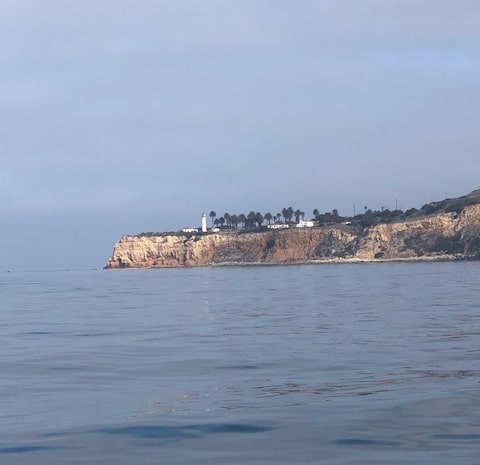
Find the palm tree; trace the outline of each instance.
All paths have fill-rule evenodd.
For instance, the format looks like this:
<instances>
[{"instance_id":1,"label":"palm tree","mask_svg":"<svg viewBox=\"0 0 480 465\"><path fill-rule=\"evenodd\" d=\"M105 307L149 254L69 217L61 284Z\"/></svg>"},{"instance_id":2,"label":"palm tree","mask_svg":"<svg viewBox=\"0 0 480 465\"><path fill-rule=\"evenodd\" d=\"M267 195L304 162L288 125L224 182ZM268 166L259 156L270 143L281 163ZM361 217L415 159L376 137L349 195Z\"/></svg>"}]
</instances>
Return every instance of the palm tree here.
<instances>
[{"instance_id":1,"label":"palm tree","mask_svg":"<svg viewBox=\"0 0 480 465\"><path fill-rule=\"evenodd\" d=\"M250 227L254 227L255 225L255 217L256 215L254 211L250 211L247 216L248 224Z\"/></svg>"},{"instance_id":2,"label":"palm tree","mask_svg":"<svg viewBox=\"0 0 480 465\"><path fill-rule=\"evenodd\" d=\"M210 211L209 215L212 220L212 226L213 228L214 220L216 217L217 216L215 211L211 210L213 211Z\"/></svg>"},{"instance_id":3,"label":"palm tree","mask_svg":"<svg viewBox=\"0 0 480 465\"><path fill-rule=\"evenodd\" d=\"M225 221L226 220L222 217L220 217L219 220L218 220L221 227L224 225Z\"/></svg>"},{"instance_id":4,"label":"palm tree","mask_svg":"<svg viewBox=\"0 0 480 465\"><path fill-rule=\"evenodd\" d=\"M227 225L230 225L231 223L231 215L229 213L225 213L224 216L225 222L226 220Z\"/></svg>"},{"instance_id":5,"label":"palm tree","mask_svg":"<svg viewBox=\"0 0 480 465\"><path fill-rule=\"evenodd\" d=\"M230 216L230 222L237 230L238 225L240 221L238 216L235 214Z\"/></svg>"},{"instance_id":6,"label":"palm tree","mask_svg":"<svg viewBox=\"0 0 480 465\"><path fill-rule=\"evenodd\" d=\"M258 211L255 215L255 222L257 223L258 227L261 227L264 219L263 215L259 212Z\"/></svg>"},{"instance_id":7,"label":"palm tree","mask_svg":"<svg viewBox=\"0 0 480 465\"><path fill-rule=\"evenodd\" d=\"M318 215L320 214L318 209L314 209L313 212L314 217L320 216Z\"/></svg>"},{"instance_id":8,"label":"palm tree","mask_svg":"<svg viewBox=\"0 0 480 465\"><path fill-rule=\"evenodd\" d=\"M287 207L289 208L283 208L282 211L283 216L285 220L286 223L291 222L294 212L292 207Z\"/></svg>"},{"instance_id":9,"label":"palm tree","mask_svg":"<svg viewBox=\"0 0 480 465\"><path fill-rule=\"evenodd\" d=\"M267 212L266 214L265 212L264 219L268 221L268 224L271 224L272 216L273 215L269 212Z\"/></svg>"},{"instance_id":10,"label":"palm tree","mask_svg":"<svg viewBox=\"0 0 480 465\"><path fill-rule=\"evenodd\" d=\"M292 207L289 207L287 211L288 211L288 219L290 223L294 214L294 211Z\"/></svg>"},{"instance_id":11,"label":"palm tree","mask_svg":"<svg viewBox=\"0 0 480 465\"><path fill-rule=\"evenodd\" d=\"M242 213L238 215L238 220L243 224L243 228L247 227L246 226L246 223L247 219L245 215Z\"/></svg>"},{"instance_id":12,"label":"palm tree","mask_svg":"<svg viewBox=\"0 0 480 465\"><path fill-rule=\"evenodd\" d=\"M299 223L301 214L302 212L298 209L294 212L295 218L297 223Z\"/></svg>"}]
</instances>

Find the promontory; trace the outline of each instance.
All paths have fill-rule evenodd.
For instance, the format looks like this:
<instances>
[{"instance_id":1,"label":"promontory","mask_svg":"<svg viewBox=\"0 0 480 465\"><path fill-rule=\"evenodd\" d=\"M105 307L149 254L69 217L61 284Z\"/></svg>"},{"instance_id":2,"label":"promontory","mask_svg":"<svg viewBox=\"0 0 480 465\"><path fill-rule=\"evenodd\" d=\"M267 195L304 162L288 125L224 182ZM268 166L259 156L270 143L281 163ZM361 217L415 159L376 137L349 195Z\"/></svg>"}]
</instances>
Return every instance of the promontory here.
<instances>
[{"instance_id":1,"label":"promontory","mask_svg":"<svg viewBox=\"0 0 480 465\"><path fill-rule=\"evenodd\" d=\"M348 219L327 222L315 221L301 223L309 227L298 227L300 222L277 222L277 227L271 224L239 229L231 227L213 228L206 231L193 229L187 232L149 233L122 237L115 245L113 253L104 268L135 268L180 267L215 265L283 264L400 260L480 259L480 189L465 196L424 205L420 210L412 209L401 213L366 212Z\"/></svg>"}]
</instances>

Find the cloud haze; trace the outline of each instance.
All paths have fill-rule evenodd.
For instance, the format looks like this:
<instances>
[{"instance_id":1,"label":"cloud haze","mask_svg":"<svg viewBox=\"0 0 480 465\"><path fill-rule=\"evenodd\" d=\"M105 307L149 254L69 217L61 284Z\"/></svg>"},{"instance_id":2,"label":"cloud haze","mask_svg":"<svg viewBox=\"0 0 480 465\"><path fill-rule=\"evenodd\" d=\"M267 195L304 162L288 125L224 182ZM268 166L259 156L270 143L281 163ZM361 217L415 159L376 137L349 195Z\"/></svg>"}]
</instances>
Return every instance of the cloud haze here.
<instances>
[{"instance_id":1,"label":"cloud haze","mask_svg":"<svg viewBox=\"0 0 480 465\"><path fill-rule=\"evenodd\" d=\"M280 0L211 1L63 1L21 2L6 0L0 6L0 107L0 211L3 215L2 268L101 267L115 240L124 234L152 230L167 230L198 223L201 212L212 209L221 212L273 211L289 205L310 212L314 208L351 214L353 203L375 208L397 202L404 208L478 188L478 116L480 105L480 6L477 1L335 0L293 2Z\"/></svg>"}]
</instances>

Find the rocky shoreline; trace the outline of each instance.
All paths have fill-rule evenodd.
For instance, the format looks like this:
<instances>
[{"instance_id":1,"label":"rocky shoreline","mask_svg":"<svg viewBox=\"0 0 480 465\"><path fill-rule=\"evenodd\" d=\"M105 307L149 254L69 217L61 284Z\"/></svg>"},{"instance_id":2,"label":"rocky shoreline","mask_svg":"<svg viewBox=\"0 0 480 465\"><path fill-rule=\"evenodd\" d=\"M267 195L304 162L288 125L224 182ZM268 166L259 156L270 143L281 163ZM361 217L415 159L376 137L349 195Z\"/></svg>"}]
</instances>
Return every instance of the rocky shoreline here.
<instances>
[{"instance_id":1,"label":"rocky shoreline","mask_svg":"<svg viewBox=\"0 0 480 465\"><path fill-rule=\"evenodd\" d=\"M480 258L465 257L449 255L445 255L402 258L380 259L337 258L310 260L301 260L293 262L272 263L260 262L235 262L209 263L201 265L190 265L187 267L267 267L286 266L309 265L325 265L348 264L370 264L393 263L417 263L440 262L478 261ZM152 269L177 268L182 268L187 266L169 267L155 265L147 268ZM111 269L106 266L105 269ZM120 267L124 269L128 267Z\"/></svg>"}]
</instances>

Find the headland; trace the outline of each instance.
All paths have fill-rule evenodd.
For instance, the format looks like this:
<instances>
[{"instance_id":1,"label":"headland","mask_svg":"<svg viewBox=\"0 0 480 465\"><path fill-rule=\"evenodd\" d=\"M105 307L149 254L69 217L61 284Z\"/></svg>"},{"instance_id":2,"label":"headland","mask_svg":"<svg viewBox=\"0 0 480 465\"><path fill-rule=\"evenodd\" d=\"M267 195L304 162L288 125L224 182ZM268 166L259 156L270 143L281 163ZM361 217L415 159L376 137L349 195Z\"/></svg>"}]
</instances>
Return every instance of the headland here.
<instances>
[{"instance_id":1,"label":"headland","mask_svg":"<svg viewBox=\"0 0 480 465\"><path fill-rule=\"evenodd\" d=\"M163 233L147 233L122 237L115 245L113 253L104 268L149 268L234 265L273 265L311 263L347 263L392 261L475 260L480 258L480 189L462 197L429 203L419 210L413 209L400 213L390 212L382 218L381 212L367 212L349 219L335 222L322 222L318 220L323 215L316 215L317 219L293 222L277 222L266 225L253 223L253 227L242 227L206 228L203 219L201 228L190 228L186 231Z\"/></svg>"}]
</instances>

